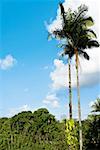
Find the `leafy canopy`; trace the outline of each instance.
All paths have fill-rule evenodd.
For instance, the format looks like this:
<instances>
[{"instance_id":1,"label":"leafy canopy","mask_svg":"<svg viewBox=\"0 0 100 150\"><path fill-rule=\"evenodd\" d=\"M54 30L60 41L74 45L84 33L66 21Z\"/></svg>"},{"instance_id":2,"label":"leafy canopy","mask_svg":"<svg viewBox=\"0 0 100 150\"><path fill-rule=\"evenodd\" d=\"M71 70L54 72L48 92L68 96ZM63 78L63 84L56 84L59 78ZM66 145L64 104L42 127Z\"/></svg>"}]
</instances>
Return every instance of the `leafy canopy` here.
<instances>
[{"instance_id":1,"label":"leafy canopy","mask_svg":"<svg viewBox=\"0 0 100 150\"><path fill-rule=\"evenodd\" d=\"M94 25L94 22L91 16L87 16L88 7L84 5L81 5L78 9L77 11L72 12L71 8L70 10L69 8L67 12L64 11L64 8L62 4L60 4L61 12L62 25L62 29L57 29L50 34L51 37L54 38L59 39L63 43L60 46L63 50L62 56L66 55L70 55L69 56L71 59L75 53L75 48L77 48L78 52L78 54L83 56L85 59L89 60L89 56L85 51L85 49L95 47L99 47L99 43L94 39L97 38L96 34L90 27ZM63 42L63 41L64 40L68 42L64 43Z\"/></svg>"}]
</instances>

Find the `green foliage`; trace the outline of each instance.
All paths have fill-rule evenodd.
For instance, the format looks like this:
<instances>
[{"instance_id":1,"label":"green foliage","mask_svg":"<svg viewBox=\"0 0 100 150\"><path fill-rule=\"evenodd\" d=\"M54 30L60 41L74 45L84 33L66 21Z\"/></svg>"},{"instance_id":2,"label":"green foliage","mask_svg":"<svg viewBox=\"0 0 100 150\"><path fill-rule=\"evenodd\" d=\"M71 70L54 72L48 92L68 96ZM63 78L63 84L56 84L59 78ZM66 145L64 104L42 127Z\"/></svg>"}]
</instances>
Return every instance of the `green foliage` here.
<instances>
[{"instance_id":1,"label":"green foliage","mask_svg":"<svg viewBox=\"0 0 100 150\"><path fill-rule=\"evenodd\" d=\"M67 144L71 150L78 150L79 145L78 144L78 138L77 127L75 125L75 121L72 119L68 120L66 122L66 127L65 131L66 139Z\"/></svg>"},{"instance_id":2,"label":"green foliage","mask_svg":"<svg viewBox=\"0 0 100 150\"><path fill-rule=\"evenodd\" d=\"M78 9L77 11L73 11L70 9L66 12L61 13L62 25L63 28L61 29L57 29L57 28L51 33L51 37L61 40L61 41L66 39L67 42L64 45L62 41L62 45L64 46L60 46L64 49L63 50L62 56L66 55L70 55L69 56L71 59L75 53L74 49L77 48L79 56L80 55L81 55L88 60L89 60L89 56L88 55L85 51L85 49L94 47L98 47L100 46L99 43L93 38L97 38L96 35L96 34L90 27L94 25L94 22L91 16L87 16L88 7L84 5L81 5Z\"/></svg>"},{"instance_id":3,"label":"green foliage","mask_svg":"<svg viewBox=\"0 0 100 150\"><path fill-rule=\"evenodd\" d=\"M89 119L84 120L83 123L83 145L84 143L83 147L84 145L83 149L86 150L99 150L100 146L100 115L91 115L87 118Z\"/></svg>"},{"instance_id":4,"label":"green foliage","mask_svg":"<svg viewBox=\"0 0 100 150\"><path fill-rule=\"evenodd\" d=\"M79 141L78 136L79 132L78 122L74 120L64 120L60 122L56 120L54 116L48 112L48 110L44 108L40 108L42 109L39 109L33 113L30 111L26 111L22 112L17 115L16 115L11 118L1 118L0 121L0 150L70 150L78 150L79 148ZM100 115L90 115L87 119L82 122L83 128L83 149L86 150L98 150L98 149L100 145Z\"/></svg>"},{"instance_id":5,"label":"green foliage","mask_svg":"<svg viewBox=\"0 0 100 150\"><path fill-rule=\"evenodd\" d=\"M49 113L47 109L43 108L39 109L33 113L29 111L27 112L23 112L16 115L11 118L1 118L0 121L0 150L40 150L44 149L49 150L56 150L54 149L61 150L66 150L66 145L64 131L64 124L58 122L53 115Z\"/></svg>"}]
</instances>

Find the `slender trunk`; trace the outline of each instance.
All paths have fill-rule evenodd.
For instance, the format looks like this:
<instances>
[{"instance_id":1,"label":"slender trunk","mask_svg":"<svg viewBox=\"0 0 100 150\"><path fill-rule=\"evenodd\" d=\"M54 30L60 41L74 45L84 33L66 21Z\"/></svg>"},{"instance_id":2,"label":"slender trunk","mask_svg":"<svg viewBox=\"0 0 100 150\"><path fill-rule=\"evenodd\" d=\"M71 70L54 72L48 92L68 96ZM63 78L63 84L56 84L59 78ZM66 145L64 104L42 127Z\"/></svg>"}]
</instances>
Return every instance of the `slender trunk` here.
<instances>
[{"instance_id":1,"label":"slender trunk","mask_svg":"<svg viewBox=\"0 0 100 150\"><path fill-rule=\"evenodd\" d=\"M80 146L80 150L82 150L82 129L81 116L81 112L80 99L80 93L79 80L79 74L78 61L79 61L77 48L75 48L76 60L76 68L77 82L77 89L78 103L78 109L79 123L79 134Z\"/></svg>"},{"instance_id":2,"label":"slender trunk","mask_svg":"<svg viewBox=\"0 0 100 150\"><path fill-rule=\"evenodd\" d=\"M71 81L71 70L70 57L68 57L68 62L69 76L69 119L72 119L72 94Z\"/></svg>"},{"instance_id":3,"label":"slender trunk","mask_svg":"<svg viewBox=\"0 0 100 150\"><path fill-rule=\"evenodd\" d=\"M13 135L11 131L11 150L13 150Z\"/></svg>"}]
</instances>

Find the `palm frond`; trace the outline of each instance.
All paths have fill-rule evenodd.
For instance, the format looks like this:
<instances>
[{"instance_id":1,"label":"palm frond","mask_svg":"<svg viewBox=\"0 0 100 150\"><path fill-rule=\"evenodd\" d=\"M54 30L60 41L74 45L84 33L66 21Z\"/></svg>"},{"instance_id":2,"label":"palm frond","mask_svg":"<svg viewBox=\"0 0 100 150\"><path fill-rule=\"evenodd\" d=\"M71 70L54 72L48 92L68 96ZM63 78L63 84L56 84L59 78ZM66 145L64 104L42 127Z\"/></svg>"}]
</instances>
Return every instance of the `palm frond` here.
<instances>
[{"instance_id":1,"label":"palm frond","mask_svg":"<svg viewBox=\"0 0 100 150\"><path fill-rule=\"evenodd\" d=\"M56 46L59 48L64 48L65 46L65 44L61 44L61 43Z\"/></svg>"},{"instance_id":2,"label":"palm frond","mask_svg":"<svg viewBox=\"0 0 100 150\"><path fill-rule=\"evenodd\" d=\"M84 18L83 17L81 21L80 19L80 23L83 24L87 27L93 26L94 25L94 21L93 21L92 17L88 16L90 17Z\"/></svg>"},{"instance_id":3,"label":"palm frond","mask_svg":"<svg viewBox=\"0 0 100 150\"><path fill-rule=\"evenodd\" d=\"M88 11L88 7L86 5L82 5L78 8L78 12L74 12L76 13L75 22L76 22L82 17L86 15L84 14Z\"/></svg>"},{"instance_id":4,"label":"palm frond","mask_svg":"<svg viewBox=\"0 0 100 150\"><path fill-rule=\"evenodd\" d=\"M83 56L86 60L89 60L90 59L89 55L85 52L81 50L79 50L79 54Z\"/></svg>"},{"instance_id":5,"label":"palm frond","mask_svg":"<svg viewBox=\"0 0 100 150\"><path fill-rule=\"evenodd\" d=\"M88 48L96 47L99 47L100 45L96 40L90 40L90 42L89 40L87 44Z\"/></svg>"},{"instance_id":6,"label":"palm frond","mask_svg":"<svg viewBox=\"0 0 100 150\"><path fill-rule=\"evenodd\" d=\"M85 51L84 53L84 49L95 47L99 47L100 46L98 42L95 40L92 39L97 38L96 34L92 29L88 28L94 24L92 17L88 16L86 16L86 12L88 11L88 7L85 5L81 5L78 9L78 11L71 12L73 11L70 8L66 13L63 6L61 2L59 5L60 6L61 14L63 20L62 25L62 29L57 29L53 32L51 37L58 39L61 41L61 44L57 46L59 46L59 48L63 48L63 51L62 55L69 55L70 59L75 54L74 50L75 46L79 51L78 53L84 57L85 59L89 60L89 56ZM65 38L66 39L66 43L62 42Z\"/></svg>"},{"instance_id":7,"label":"palm frond","mask_svg":"<svg viewBox=\"0 0 100 150\"><path fill-rule=\"evenodd\" d=\"M83 37L79 37L79 39L77 41L76 46L80 49L86 49L87 48L87 44L90 39L88 38L90 37L84 36Z\"/></svg>"},{"instance_id":8,"label":"palm frond","mask_svg":"<svg viewBox=\"0 0 100 150\"><path fill-rule=\"evenodd\" d=\"M87 30L84 30L80 33L84 36L89 36L91 38L97 38L96 34L93 30L89 29L85 29Z\"/></svg>"},{"instance_id":9,"label":"palm frond","mask_svg":"<svg viewBox=\"0 0 100 150\"><path fill-rule=\"evenodd\" d=\"M55 37L56 38L61 38L59 39L65 38L65 35L63 30L55 30L53 33L53 34Z\"/></svg>"}]
</instances>

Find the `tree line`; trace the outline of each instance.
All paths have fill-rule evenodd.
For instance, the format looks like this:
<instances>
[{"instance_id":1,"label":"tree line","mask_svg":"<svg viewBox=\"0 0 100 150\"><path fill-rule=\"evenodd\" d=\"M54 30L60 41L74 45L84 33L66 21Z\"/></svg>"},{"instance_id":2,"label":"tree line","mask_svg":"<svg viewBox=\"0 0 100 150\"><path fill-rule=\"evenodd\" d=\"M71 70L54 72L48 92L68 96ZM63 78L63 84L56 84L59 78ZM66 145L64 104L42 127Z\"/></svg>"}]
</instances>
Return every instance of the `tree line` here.
<instances>
[{"instance_id":1,"label":"tree line","mask_svg":"<svg viewBox=\"0 0 100 150\"><path fill-rule=\"evenodd\" d=\"M54 115L50 114L48 110L45 108L41 108L33 112L29 111L25 111L21 112L10 118L0 118L0 150L69 150L69 144L71 150L79 150L79 127L78 120L74 120L74 124L72 120L68 120L64 119L60 121L56 120ZM86 118L88 119L82 120L83 140L83 150L99 150L100 144L100 114L97 114L93 113ZM93 110L93 112L100 112L100 99L97 99L96 103L92 106Z\"/></svg>"}]
</instances>

